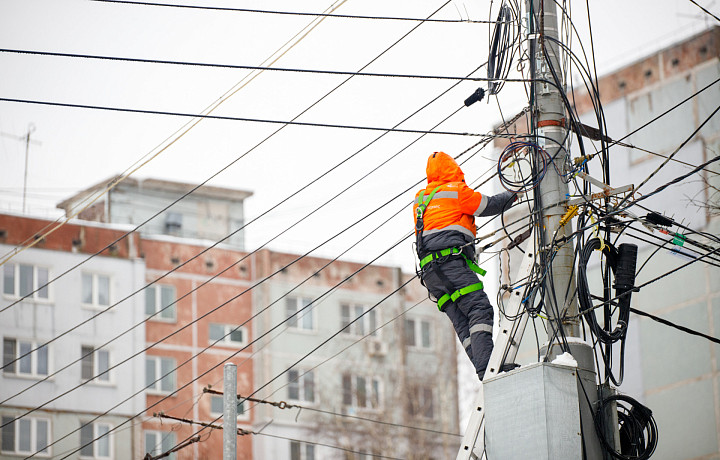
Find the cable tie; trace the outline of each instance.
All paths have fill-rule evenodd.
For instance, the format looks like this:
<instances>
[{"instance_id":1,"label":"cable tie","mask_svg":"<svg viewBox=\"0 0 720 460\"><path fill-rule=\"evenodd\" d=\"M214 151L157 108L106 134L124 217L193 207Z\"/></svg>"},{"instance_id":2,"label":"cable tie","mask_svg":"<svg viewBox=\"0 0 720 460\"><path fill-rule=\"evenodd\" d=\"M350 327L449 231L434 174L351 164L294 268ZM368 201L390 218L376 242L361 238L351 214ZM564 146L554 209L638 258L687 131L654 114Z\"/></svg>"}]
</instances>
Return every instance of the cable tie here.
<instances>
[{"instance_id":1,"label":"cable tie","mask_svg":"<svg viewBox=\"0 0 720 460\"><path fill-rule=\"evenodd\" d=\"M673 238L672 243L678 246L683 247L686 240L686 239L685 235L679 233L675 233Z\"/></svg>"}]
</instances>

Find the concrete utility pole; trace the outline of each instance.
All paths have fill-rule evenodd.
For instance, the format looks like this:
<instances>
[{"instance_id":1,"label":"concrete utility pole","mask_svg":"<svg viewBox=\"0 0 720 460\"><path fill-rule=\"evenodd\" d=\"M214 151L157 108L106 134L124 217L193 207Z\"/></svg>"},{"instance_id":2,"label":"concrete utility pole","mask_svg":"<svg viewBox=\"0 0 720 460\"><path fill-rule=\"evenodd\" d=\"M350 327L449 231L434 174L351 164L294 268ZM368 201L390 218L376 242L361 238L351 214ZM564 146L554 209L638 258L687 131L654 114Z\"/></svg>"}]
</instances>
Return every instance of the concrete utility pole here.
<instances>
[{"instance_id":1,"label":"concrete utility pole","mask_svg":"<svg viewBox=\"0 0 720 460\"><path fill-rule=\"evenodd\" d=\"M583 446L588 460L599 460L605 457L595 430L592 411L597 398L597 390L595 364L591 346L582 340L574 274L574 250L572 240L565 241L564 237L573 232L570 222L560 229L560 220L566 211L568 185L558 173L562 172L569 159L563 144L567 133L567 123L565 113L563 72L559 58L557 5L554 1L528 0L527 4L530 14L531 69L534 93L533 107L535 140L546 151L554 165L548 164L547 170L536 192L535 198L540 201L538 208L552 206L541 214L542 246L540 251L543 269L548 271L552 281L546 292L544 303L548 316L548 331L550 335L557 334L559 318L562 322L570 352L578 363L578 392L581 422L583 429ZM550 338L549 353L549 361L563 353L558 335ZM538 161L543 153L538 151Z\"/></svg>"},{"instance_id":2,"label":"concrete utility pole","mask_svg":"<svg viewBox=\"0 0 720 460\"><path fill-rule=\"evenodd\" d=\"M235 364L227 363L224 366L223 393L223 460L236 460L237 456L237 368Z\"/></svg>"}]
</instances>

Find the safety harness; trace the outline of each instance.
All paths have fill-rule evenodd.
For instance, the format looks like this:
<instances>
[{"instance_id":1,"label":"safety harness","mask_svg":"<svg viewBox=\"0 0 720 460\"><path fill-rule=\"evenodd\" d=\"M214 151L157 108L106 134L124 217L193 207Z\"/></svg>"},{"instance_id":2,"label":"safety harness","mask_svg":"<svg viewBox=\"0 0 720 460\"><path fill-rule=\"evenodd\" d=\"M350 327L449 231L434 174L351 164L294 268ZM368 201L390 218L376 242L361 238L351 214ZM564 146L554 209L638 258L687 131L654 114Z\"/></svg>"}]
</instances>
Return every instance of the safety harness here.
<instances>
[{"instance_id":1,"label":"safety harness","mask_svg":"<svg viewBox=\"0 0 720 460\"><path fill-rule=\"evenodd\" d=\"M423 252L422 239L422 234L424 227L423 217L428 205L441 186L437 186L427 197L424 197L425 190L421 191L418 197L418 205L416 211L416 246L419 259L420 271L429 264L440 264L445 261L448 256L460 255L465 260L470 269L481 276L485 275L487 271L480 267L463 253L461 248L453 247L430 253L424 257L420 258ZM444 273L438 269L436 273L443 283L449 293L446 293L437 300L438 309L441 311L444 304L451 299L454 303L461 296L483 289L483 284L481 281L456 290Z\"/></svg>"}]
</instances>

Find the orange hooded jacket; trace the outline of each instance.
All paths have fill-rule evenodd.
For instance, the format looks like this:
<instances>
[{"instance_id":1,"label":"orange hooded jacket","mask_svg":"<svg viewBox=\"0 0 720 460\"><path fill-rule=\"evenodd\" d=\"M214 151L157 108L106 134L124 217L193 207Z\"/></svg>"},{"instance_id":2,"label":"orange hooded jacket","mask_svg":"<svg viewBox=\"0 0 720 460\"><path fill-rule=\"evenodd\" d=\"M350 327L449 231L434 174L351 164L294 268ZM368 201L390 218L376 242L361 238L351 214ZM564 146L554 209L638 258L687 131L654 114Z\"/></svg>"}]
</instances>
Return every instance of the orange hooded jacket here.
<instances>
[{"instance_id":1,"label":"orange hooded jacket","mask_svg":"<svg viewBox=\"0 0 720 460\"><path fill-rule=\"evenodd\" d=\"M464 181L464 175L459 166L451 156L443 152L434 152L428 159L426 171L428 184L424 191L423 200L427 198L436 187L440 186L426 208L423 218L424 223L423 236L428 236L443 231L456 230L473 239L476 235L476 227L474 221L474 215L480 215L487 205L487 200L483 199L482 194L468 187ZM419 203L418 200L421 190L416 195L412 213L415 215Z\"/></svg>"}]
</instances>

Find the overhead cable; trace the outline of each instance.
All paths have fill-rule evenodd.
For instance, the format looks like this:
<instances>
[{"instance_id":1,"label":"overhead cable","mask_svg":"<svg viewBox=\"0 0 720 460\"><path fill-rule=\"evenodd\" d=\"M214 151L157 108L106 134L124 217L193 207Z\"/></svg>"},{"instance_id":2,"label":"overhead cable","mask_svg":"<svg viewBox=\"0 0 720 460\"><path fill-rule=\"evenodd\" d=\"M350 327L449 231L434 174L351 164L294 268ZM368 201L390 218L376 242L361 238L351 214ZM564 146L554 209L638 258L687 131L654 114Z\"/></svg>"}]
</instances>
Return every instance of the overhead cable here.
<instances>
[{"instance_id":1,"label":"overhead cable","mask_svg":"<svg viewBox=\"0 0 720 460\"><path fill-rule=\"evenodd\" d=\"M699 4L694 0L688 0L692 3L699 7L702 11L711 16L718 21L720 21L720 18L708 10L704 7Z\"/></svg>"},{"instance_id":2,"label":"overhead cable","mask_svg":"<svg viewBox=\"0 0 720 460\"><path fill-rule=\"evenodd\" d=\"M315 407L296 404L290 404L284 401L277 402L245 396L238 394L236 398L246 401L261 404L265 404L282 409L297 409L321 413L329 415L363 421L394 427L428 432L436 434L445 435L456 437L462 437L462 435L425 428L405 425L354 415L339 413L321 409ZM216 395L223 395L224 393L220 391L204 388L203 392Z\"/></svg>"},{"instance_id":3,"label":"overhead cable","mask_svg":"<svg viewBox=\"0 0 720 460\"><path fill-rule=\"evenodd\" d=\"M172 206L192 193L227 169L241 159L259 147L287 126L283 125L256 144L251 148L202 182L151 216L132 230L109 244L105 247L91 256L37 289L37 290L14 302L4 309L0 309L0 313L43 288L53 281L56 280L100 253L119 241L126 236L144 225ZM388 133L384 133L372 141L349 157L337 164L335 167L331 168L303 187L274 206L240 228L236 232L276 208L281 204L321 179L337 168L357 155L382 137ZM293 122L314 107L345 84L352 78L352 75L334 87L324 95L292 118ZM389 46L379 54L361 67L358 71L361 71L369 66L381 57L404 39L411 33L419 27L419 24L412 28L405 34L396 40ZM397 127L427 107L460 83L456 83L422 106L410 115L405 118L393 127ZM450 3L449 0L430 15L434 15ZM43 234L38 238L32 238L35 242L40 241L51 232ZM486 62L468 74L468 77L488 63ZM6 262L11 256L1 260L0 265ZM224 239L219 241L218 243L223 241L235 233L234 231ZM218 101L222 102L223 98ZM13 256L18 252L16 251Z\"/></svg>"},{"instance_id":4,"label":"overhead cable","mask_svg":"<svg viewBox=\"0 0 720 460\"><path fill-rule=\"evenodd\" d=\"M125 179L162 153L185 135L203 120L202 118L193 118L186 123L132 165L97 194L91 194L66 214L70 214L63 221L59 218L52 224L48 225L40 231L40 235L33 235L23 242L20 249L16 248L0 260L0 265L21 252L37 244L47 236L53 233L90 206ZM322 22L325 18L314 18L267 58L263 60L261 64L267 63L271 66L292 49ZM205 115L210 114L233 95L244 88L263 72L257 71L245 76L219 98L214 101L201 112ZM332 12L348 0L338 0L324 11Z\"/></svg>"},{"instance_id":5,"label":"overhead cable","mask_svg":"<svg viewBox=\"0 0 720 460\"><path fill-rule=\"evenodd\" d=\"M409 74L399 74L329 70L260 66L208 63L151 59L66 53L30 50L0 49L1 53L8 53L84 59L153 64L158 64L182 66L191 66L211 68L253 70L334 75L366 77L402 78L413 79L446 80L484 82L528 82L524 79L511 79L500 77L464 77L433 75Z\"/></svg>"},{"instance_id":6,"label":"overhead cable","mask_svg":"<svg viewBox=\"0 0 720 460\"><path fill-rule=\"evenodd\" d=\"M237 436L252 435L268 436L272 438L304 443L340 450L349 453L363 455L368 455L364 452L358 451L338 446L306 440L304 440L271 434L260 431L254 431L241 428L237 428ZM190 419L171 416L161 412L154 415L160 418L168 419L192 425L202 426L203 429L207 428L223 430L223 426L215 423L202 422ZM396 460L404 460L400 458L386 456L378 454L372 454L373 458ZM189 441L183 441L178 445L182 445ZM162 458L160 457L151 457L154 458Z\"/></svg>"},{"instance_id":7,"label":"overhead cable","mask_svg":"<svg viewBox=\"0 0 720 460\"><path fill-rule=\"evenodd\" d=\"M383 131L416 134L429 134L478 137L484 136L484 134L463 132L441 131L429 131L409 129L334 124L326 123L317 123L282 120L262 119L213 115L207 115L179 112L126 108L105 106L65 103L48 101L6 98L0 97L0 101L7 102L40 105L57 107L99 110L127 113L157 115L174 116L178 117L208 119L257 123L291 125L310 127L317 127L362 130L373 131Z\"/></svg>"},{"instance_id":8,"label":"overhead cable","mask_svg":"<svg viewBox=\"0 0 720 460\"><path fill-rule=\"evenodd\" d=\"M302 16L309 16L335 18L356 19L408 21L435 23L472 23L491 24L496 21L476 20L464 20L421 18L378 16L370 16L339 14L334 13L330 14L320 13L265 10L241 8L219 7L203 5L187 5L147 2L123 0L90 0L96 2L135 5L165 7L204 10L229 11L238 12L281 15Z\"/></svg>"}]
</instances>

